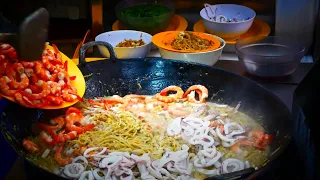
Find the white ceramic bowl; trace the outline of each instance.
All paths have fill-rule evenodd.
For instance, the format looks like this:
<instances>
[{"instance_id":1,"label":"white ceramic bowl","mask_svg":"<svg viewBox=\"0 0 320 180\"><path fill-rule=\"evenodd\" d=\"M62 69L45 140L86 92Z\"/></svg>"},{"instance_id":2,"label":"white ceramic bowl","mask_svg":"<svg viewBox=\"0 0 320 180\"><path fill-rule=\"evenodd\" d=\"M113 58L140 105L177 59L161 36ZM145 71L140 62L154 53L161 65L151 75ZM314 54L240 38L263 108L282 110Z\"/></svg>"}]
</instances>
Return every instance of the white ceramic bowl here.
<instances>
[{"instance_id":1,"label":"white ceramic bowl","mask_svg":"<svg viewBox=\"0 0 320 180\"><path fill-rule=\"evenodd\" d=\"M239 20L243 20L244 18L244 21L234 22L217 22L210 20L206 12L205 8L203 8L200 12L200 16L202 17L204 25L206 29L209 33L214 34L225 39L233 39L237 38L241 35L248 31L252 24L256 15L255 11L247 7L239 5L233 4L218 4L216 5L211 5L211 9L216 12L216 16L222 15L226 17L228 18L226 19L231 19L235 18Z\"/></svg>"},{"instance_id":2,"label":"white ceramic bowl","mask_svg":"<svg viewBox=\"0 0 320 180\"><path fill-rule=\"evenodd\" d=\"M144 32L131 30L120 30L116 31L112 31L103 33L95 37L95 41L102 41L110 43L114 48L117 58L121 59L134 58L145 58L146 56L149 52L151 47L152 41L152 36L149 34ZM142 46L132 47L116 47L116 45L122 41L124 41L124 39L140 40L141 38L145 43L146 44ZM102 46L98 46L98 48L100 52L104 57L109 58L109 52L106 47Z\"/></svg>"},{"instance_id":3,"label":"white ceramic bowl","mask_svg":"<svg viewBox=\"0 0 320 180\"><path fill-rule=\"evenodd\" d=\"M220 40L221 46L221 47L217 49L210 51L206 52L192 53L182 53L171 51L158 47L159 49L160 54L162 58L167 59L180 60L190 62L198 63L206 65L213 66L218 60L221 55L222 51L226 44L226 43L222 38L212 35L210 35L215 37Z\"/></svg>"}]
</instances>

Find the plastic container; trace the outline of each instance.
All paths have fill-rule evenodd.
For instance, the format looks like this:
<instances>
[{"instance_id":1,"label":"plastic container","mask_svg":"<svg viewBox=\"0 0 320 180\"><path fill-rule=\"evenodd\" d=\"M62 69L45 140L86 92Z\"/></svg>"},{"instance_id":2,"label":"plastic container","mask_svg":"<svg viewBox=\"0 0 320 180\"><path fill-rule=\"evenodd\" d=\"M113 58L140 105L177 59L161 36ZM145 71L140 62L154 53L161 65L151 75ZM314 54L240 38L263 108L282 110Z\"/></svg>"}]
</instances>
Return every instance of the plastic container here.
<instances>
[{"instance_id":1,"label":"plastic container","mask_svg":"<svg viewBox=\"0 0 320 180\"><path fill-rule=\"evenodd\" d=\"M260 37L253 37L244 39L237 41L235 46L237 55L239 60L249 74L262 77L276 77L289 75L295 71L304 55L305 49L303 45L297 41L291 38L284 37L268 36L262 36Z\"/></svg>"}]
</instances>

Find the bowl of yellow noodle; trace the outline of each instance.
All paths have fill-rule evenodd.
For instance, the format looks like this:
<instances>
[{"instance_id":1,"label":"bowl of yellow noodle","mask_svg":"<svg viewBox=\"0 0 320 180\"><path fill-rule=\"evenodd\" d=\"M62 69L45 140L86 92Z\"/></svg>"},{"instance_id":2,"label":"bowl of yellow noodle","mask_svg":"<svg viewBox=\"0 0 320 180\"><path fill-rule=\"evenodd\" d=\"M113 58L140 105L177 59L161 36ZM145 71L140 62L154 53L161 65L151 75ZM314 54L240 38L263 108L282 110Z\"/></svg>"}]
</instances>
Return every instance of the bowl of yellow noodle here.
<instances>
[{"instance_id":1,"label":"bowl of yellow noodle","mask_svg":"<svg viewBox=\"0 0 320 180\"><path fill-rule=\"evenodd\" d=\"M197 63L213 66L217 62L221 55L222 51L225 46L226 42L221 38L217 36L209 34L196 32L182 31L171 31L167 32L164 32L157 34L152 37L152 42L158 47L161 57L165 59L169 59L178 60Z\"/></svg>"}]
</instances>

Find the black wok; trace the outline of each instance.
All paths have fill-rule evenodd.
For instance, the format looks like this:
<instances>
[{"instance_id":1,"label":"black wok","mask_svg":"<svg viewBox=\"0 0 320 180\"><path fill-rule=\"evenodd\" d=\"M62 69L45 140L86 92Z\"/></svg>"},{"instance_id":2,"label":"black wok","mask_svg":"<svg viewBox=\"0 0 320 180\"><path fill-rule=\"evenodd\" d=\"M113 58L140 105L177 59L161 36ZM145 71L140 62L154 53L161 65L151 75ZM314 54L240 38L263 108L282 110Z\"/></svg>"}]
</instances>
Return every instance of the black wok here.
<instances>
[{"instance_id":1,"label":"black wok","mask_svg":"<svg viewBox=\"0 0 320 180\"><path fill-rule=\"evenodd\" d=\"M270 162L263 168L249 174L248 178L250 179L261 175L286 148L291 138L290 113L286 106L277 96L257 83L239 75L217 68L207 66L157 58L119 60L115 58L114 52L110 44L101 42L89 42L82 47L80 51L80 62L79 67L84 75L92 74L93 75L86 79L86 90L85 97L90 98L100 96L105 96L117 94L121 96L132 93L141 94L154 94L166 87L170 85L177 85L185 89L194 84L201 84L205 86L209 89L209 96L208 101L223 103L234 106L241 101L241 106L239 110L249 115L256 120L260 119L261 123L265 128L267 132L275 136L271 144ZM31 134L31 128L32 124L42 118L48 118L57 115L62 114L64 110L41 110L24 108L9 101L4 110L4 114L1 119L1 129L4 136L8 142L21 156L26 158L29 163L39 169L40 173L50 179L61 178L42 169L29 160L26 152L23 148L21 142L23 138ZM107 60L85 63L84 58L85 52L89 47L95 45L104 45L110 50L111 58Z\"/></svg>"}]
</instances>

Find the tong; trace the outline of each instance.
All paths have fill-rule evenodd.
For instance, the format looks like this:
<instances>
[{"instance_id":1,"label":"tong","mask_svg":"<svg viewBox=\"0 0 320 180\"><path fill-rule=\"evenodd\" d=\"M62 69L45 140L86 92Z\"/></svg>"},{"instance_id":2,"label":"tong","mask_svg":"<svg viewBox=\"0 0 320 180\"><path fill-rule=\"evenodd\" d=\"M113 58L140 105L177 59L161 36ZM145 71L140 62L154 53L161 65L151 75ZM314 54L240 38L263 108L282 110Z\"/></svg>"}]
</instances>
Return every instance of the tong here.
<instances>
[{"instance_id":1,"label":"tong","mask_svg":"<svg viewBox=\"0 0 320 180\"><path fill-rule=\"evenodd\" d=\"M212 9L210 4L206 3L204 3L205 10L207 15L210 20L215 21L216 17L216 8L215 11Z\"/></svg>"},{"instance_id":2,"label":"tong","mask_svg":"<svg viewBox=\"0 0 320 180\"><path fill-rule=\"evenodd\" d=\"M17 52L19 59L26 61L36 61L40 59L42 55L45 45L47 39L49 20L49 15L48 11L44 8L40 8L26 17L19 27L19 32L15 33L0 33L0 42L9 44L14 47Z\"/></svg>"},{"instance_id":3,"label":"tong","mask_svg":"<svg viewBox=\"0 0 320 180\"><path fill-rule=\"evenodd\" d=\"M213 10L210 4L206 3L204 3L205 10L207 15L209 19L209 20L217 22L227 22L227 17L222 15L218 15L217 17L217 8L216 8Z\"/></svg>"}]
</instances>

